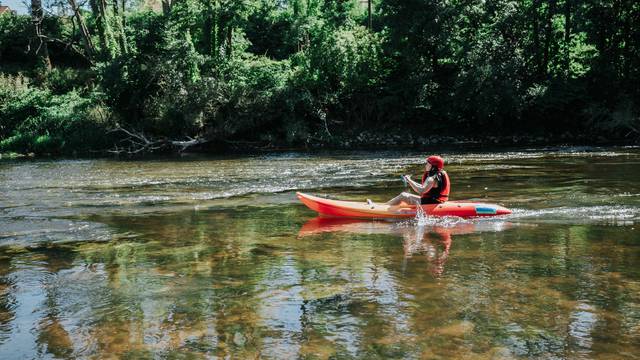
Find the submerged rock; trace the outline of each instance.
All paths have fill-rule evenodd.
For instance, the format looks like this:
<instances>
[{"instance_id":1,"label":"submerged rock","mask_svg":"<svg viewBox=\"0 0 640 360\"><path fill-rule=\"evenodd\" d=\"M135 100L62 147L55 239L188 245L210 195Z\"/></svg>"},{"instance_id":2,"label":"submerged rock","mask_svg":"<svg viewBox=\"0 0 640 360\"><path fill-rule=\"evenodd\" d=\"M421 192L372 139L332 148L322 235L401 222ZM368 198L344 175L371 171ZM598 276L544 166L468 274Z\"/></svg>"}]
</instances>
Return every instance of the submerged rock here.
<instances>
[{"instance_id":1,"label":"submerged rock","mask_svg":"<svg viewBox=\"0 0 640 360\"><path fill-rule=\"evenodd\" d=\"M473 332L475 325L469 321L463 320L438 329L437 332L443 335L461 337Z\"/></svg>"}]
</instances>

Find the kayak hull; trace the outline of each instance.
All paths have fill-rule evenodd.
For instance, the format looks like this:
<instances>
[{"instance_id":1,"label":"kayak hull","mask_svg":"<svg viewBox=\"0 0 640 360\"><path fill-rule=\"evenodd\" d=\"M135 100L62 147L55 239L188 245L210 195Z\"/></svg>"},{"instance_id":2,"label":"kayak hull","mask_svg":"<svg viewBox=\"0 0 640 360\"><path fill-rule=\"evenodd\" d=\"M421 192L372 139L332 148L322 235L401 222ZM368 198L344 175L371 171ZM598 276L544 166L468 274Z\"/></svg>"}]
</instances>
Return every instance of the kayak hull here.
<instances>
[{"instance_id":1,"label":"kayak hull","mask_svg":"<svg viewBox=\"0 0 640 360\"><path fill-rule=\"evenodd\" d=\"M346 201L327 199L299 192L297 194L298 199L309 208L324 216L337 217L343 217L367 219L395 219L412 218L416 216L416 206L404 204L400 205L392 206L385 204L370 204L363 202ZM421 205L423 211L430 216L452 216L466 218L482 217L506 215L511 214L510 210L498 205L474 202L460 201L452 201L439 204L431 204Z\"/></svg>"}]
</instances>

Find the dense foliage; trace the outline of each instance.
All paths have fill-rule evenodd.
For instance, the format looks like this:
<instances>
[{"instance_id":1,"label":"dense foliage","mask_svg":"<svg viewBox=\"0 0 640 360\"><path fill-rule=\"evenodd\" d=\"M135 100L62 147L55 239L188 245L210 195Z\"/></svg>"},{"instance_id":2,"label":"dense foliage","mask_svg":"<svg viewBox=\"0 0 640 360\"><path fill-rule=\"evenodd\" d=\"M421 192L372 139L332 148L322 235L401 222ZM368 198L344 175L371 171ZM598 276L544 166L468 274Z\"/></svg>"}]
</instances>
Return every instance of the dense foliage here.
<instances>
[{"instance_id":1,"label":"dense foliage","mask_svg":"<svg viewBox=\"0 0 640 360\"><path fill-rule=\"evenodd\" d=\"M0 151L39 152L70 152L112 148L126 134L144 134L144 139L204 139L214 148L225 148L229 143L297 146L327 142L361 133L429 135L442 134L560 135L568 133L612 139L638 135L640 120L640 2L628 0L493 0L167 0L138 3L124 0L53 1L44 10L40 0L33 0L31 15L0 14ZM128 129L131 133L109 131L118 128Z\"/></svg>"}]
</instances>

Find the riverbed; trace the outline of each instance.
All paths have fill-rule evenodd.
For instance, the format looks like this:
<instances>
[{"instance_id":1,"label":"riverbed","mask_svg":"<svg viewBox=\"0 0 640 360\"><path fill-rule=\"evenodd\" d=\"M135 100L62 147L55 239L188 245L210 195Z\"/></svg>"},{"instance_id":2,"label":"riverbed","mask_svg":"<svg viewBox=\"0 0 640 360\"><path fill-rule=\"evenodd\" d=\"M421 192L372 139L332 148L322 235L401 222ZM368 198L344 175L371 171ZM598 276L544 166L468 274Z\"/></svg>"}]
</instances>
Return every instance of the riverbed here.
<instances>
[{"instance_id":1,"label":"riverbed","mask_svg":"<svg viewBox=\"0 0 640 360\"><path fill-rule=\"evenodd\" d=\"M445 152L454 200L469 199L503 205L513 210L512 216L485 219L433 218L395 222L322 219L297 201L296 190L339 199L385 201L403 190L401 173L419 178L426 154L405 151L300 153L227 157L194 156L126 161L109 159L0 161L0 358L221 358L471 358L476 359L513 358L638 359L640 346L640 149L633 147L600 148L594 147Z\"/></svg>"}]
</instances>

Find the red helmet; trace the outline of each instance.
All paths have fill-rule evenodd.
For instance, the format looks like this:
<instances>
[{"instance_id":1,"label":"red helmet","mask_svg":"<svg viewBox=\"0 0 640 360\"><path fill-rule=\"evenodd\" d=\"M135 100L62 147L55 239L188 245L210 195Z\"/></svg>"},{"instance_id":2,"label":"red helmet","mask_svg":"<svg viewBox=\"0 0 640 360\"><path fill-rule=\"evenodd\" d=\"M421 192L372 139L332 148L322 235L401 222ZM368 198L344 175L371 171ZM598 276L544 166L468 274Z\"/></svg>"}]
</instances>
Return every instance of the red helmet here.
<instances>
[{"instance_id":1,"label":"red helmet","mask_svg":"<svg viewBox=\"0 0 640 360\"><path fill-rule=\"evenodd\" d=\"M444 160L442 157L433 155L435 156L429 156L426 160L426 162L430 164L440 170L442 170L444 167Z\"/></svg>"}]
</instances>

